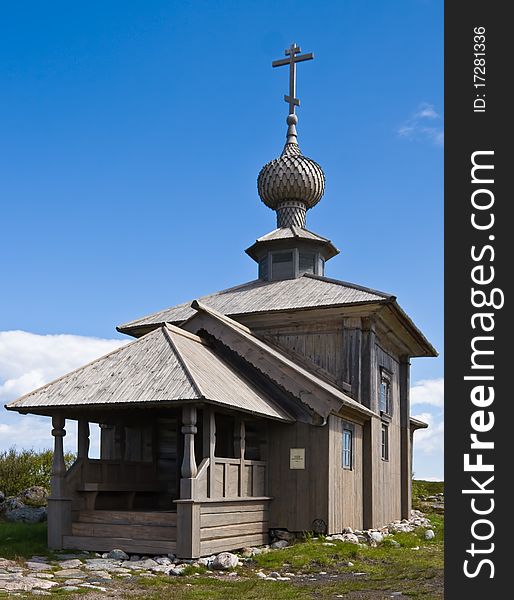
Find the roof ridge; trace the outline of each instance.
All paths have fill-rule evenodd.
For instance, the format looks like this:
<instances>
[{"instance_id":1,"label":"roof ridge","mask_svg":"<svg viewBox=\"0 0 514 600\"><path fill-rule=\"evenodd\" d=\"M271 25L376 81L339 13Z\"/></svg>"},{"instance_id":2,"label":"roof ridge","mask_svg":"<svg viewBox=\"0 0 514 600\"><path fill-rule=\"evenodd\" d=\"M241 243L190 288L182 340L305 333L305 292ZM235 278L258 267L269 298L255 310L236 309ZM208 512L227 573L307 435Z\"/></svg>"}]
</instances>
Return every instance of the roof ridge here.
<instances>
[{"instance_id":1,"label":"roof ridge","mask_svg":"<svg viewBox=\"0 0 514 600\"><path fill-rule=\"evenodd\" d=\"M232 326L238 328L244 332L248 334L253 335L251 329L224 314L197 300L194 300L191 304L192 308L197 311L202 310L213 315L214 316ZM190 316L184 323L184 324L195 317L195 315Z\"/></svg>"},{"instance_id":2,"label":"roof ridge","mask_svg":"<svg viewBox=\"0 0 514 600\"><path fill-rule=\"evenodd\" d=\"M123 333L126 328L130 328L137 327L139 322L144 320L149 316L151 316L166 312L170 310L185 306L190 306L192 301L188 300L165 308L150 314L116 326L116 330ZM250 286L251 284L262 283L270 283L268 282L263 282L258 279L254 279L254 280L233 286L229 288L202 295L200 298L204 298L221 295L227 293ZM167 321L161 321L162 325Z\"/></svg>"},{"instance_id":3,"label":"roof ridge","mask_svg":"<svg viewBox=\"0 0 514 600\"><path fill-rule=\"evenodd\" d=\"M248 336L252 342L263 349L268 353L274 353L278 359L303 377L306 376L314 380L315 384L324 389L348 406L367 414L377 416L374 412L357 402L346 393L333 384L327 381L287 356L282 350L271 346L265 341L254 334L250 329L231 318L218 312L211 308L196 301L195 309L203 310L228 326L233 329L240 330L242 334ZM300 396L299 400L305 403ZM312 410L314 410L311 406L307 404Z\"/></svg>"},{"instance_id":4,"label":"roof ridge","mask_svg":"<svg viewBox=\"0 0 514 600\"><path fill-rule=\"evenodd\" d=\"M186 376L189 380L199 399L206 397L192 374L190 369L186 361L180 352L173 339L170 331L167 326L163 326L162 328L167 339L179 362Z\"/></svg>"},{"instance_id":5,"label":"roof ridge","mask_svg":"<svg viewBox=\"0 0 514 600\"><path fill-rule=\"evenodd\" d=\"M193 333L176 326L169 322L165 322L164 326L172 332L182 336L190 339L200 344L208 346L207 342L197 335Z\"/></svg>"},{"instance_id":6,"label":"roof ridge","mask_svg":"<svg viewBox=\"0 0 514 600\"><path fill-rule=\"evenodd\" d=\"M8 410L19 401L24 399L38 392L46 387L54 384L99 361L130 347L135 344L144 340L148 340L147 336L156 335L156 332L163 329L162 327L158 327L147 334L141 337L131 341L97 358L90 361L89 362L50 381L4 405Z\"/></svg>"},{"instance_id":7,"label":"roof ridge","mask_svg":"<svg viewBox=\"0 0 514 600\"><path fill-rule=\"evenodd\" d=\"M328 282L347 287L374 294L382 297L386 299L396 300L396 296L392 294L357 284L341 280L330 278L323 276L310 273L305 273L301 276Z\"/></svg>"}]
</instances>

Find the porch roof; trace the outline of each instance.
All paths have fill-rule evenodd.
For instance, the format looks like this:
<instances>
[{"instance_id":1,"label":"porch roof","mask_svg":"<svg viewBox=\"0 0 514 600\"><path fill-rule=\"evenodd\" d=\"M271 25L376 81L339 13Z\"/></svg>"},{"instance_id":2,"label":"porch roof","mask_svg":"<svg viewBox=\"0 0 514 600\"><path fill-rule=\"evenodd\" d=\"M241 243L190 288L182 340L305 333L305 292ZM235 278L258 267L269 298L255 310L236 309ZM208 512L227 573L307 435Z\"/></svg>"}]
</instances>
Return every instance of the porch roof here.
<instances>
[{"instance_id":1,"label":"porch roof","mask_svg":"<svg viewBox=\"0 0 514 600\"><path fill-rule=\"evenodd\" d=\"M37 412L51 408L98 406L108 407L121 405L167 403L177 401L207 401L232 408L283 421L294 421L292 417L269 397L217 355L211 347L198 336L169 324L165 324L146 335L8 404L7 409L22 412Z\"/></svg>"}]
</instances>

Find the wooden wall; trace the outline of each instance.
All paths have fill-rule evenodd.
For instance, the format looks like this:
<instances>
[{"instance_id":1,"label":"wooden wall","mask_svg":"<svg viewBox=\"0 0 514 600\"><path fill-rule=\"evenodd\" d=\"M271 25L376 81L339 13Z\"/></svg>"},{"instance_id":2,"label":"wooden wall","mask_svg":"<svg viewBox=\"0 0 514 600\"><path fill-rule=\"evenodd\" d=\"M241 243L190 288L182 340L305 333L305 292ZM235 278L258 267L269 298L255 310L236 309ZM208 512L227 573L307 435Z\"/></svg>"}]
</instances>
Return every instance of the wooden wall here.
<instances>
[{"instance_id":1,"label":"wooden wall","mask_svg":"<svg viewBox=\"0 0 514 600\"><path fill-rule=\"evenodd\" d=\"M400 422L400 396L399 363L398 359L384 349L377 342L375 354L375 395L378 399L378 388L380 377L380 366L386 369L392 374L391 389L391 419L389 423L389 461L381 460L381 426L373 427L374 432L372 443L377 454L373 476L373 482L376 492L374 496L373 519L375 526L386 524L401 517L401 468L400 455L401 451Z\"/></svg>"},{"instance_id":2,"label":"wooden wall","mask_svg":"<svg viewBox=\"0 0 514 600\"><path fill-rule=\"evenodd\" d=\"M392 413L389 424L389 461L381 460L381 420L375 419L364 428L359 425L356 442L362 450L354 454L359 463L353 471L341 474L339 445L342 440L333 431L324 443L329 444L329 457L325 454L327 480L322 484L327 491L326 500L319 504L317 512L327 511L327 519L334 532L346 526L380 526L406 515L404 490L404 506L402 511L402 485L400 401L400 365L398 356L389 348L387 338L378 340L373 323L369 318L346 317L323 323L314 321L267 328L260 326L261 333L279 345L306 359L316 368L327 374L338 385L351 385L351 396L378 414L379 410L378 402L380 367L387 369L392 375L391 401ZM285 514L287 502L278 501L278 509L272 511L272 527L287 527L291 530L305 529L305 523L316 510L311 499L305 504L314 508L299 508L300 514L297 519ZM295 434L290 434L281 446L281 462L287 462L289 447L310 447L314 453L323 451L306 442L306 437L295 439ZM290 473L288 468L271 464L270 468L282 478L306 493L308 487L300 482L302 476ZM336 507L339 501L348 506L346 515L341 516ZM411 467L404 465L403 480ZM295 521L294 529L282 523ZM330 427L334 428L336 421L332 421ZM270 496L276 495L270 488ZM319 471L314 477L321 478ZM362 508L367 501L368 508Z\"/></svg>"},{"instance_id":3,"label":"wooden wall","mask_svg":"<svg viewBox=\"0 0 514 600\"><path fill-rule=\"evenodd\" d=\"M318 427L300 423L288 425L276 423L270 427L268 472L268 495L273 498L270 505L270 528L285 528L291 531L311 531L314 519L321 519L328 525L328 426ZM290 448L305 448L305 469L290 469Z\"/></svg>"},{"instance_id":4,"label":"wooden wall","mask_svg":"<svg viewBox=\"0 0 514 600\"><path fill-rule=\"evenodd\" d=\"M264 335L269 339L303 357L332 377L335 382L343 382L346 375L344 349L348 346L344 343L343 334L343 326L340 319L339 322L327 323L312 323L271 329L263 331Z\"/></svg>"},{"instance_id":5,"label":"wooden wall","mask_svg":"<svg viewBox=\"0 0 514 600\"><path fill-rule=\"evenodd\" d=\"M228 550L232 550L248 546L262 545L268 543L269 515L269 500L256 499L249 501L228 501L202 503L200 510L200 554L204 556Z\"/></svg>"},{"instance_id":6,"label":"wooden wall","mask_svg":"<svg viewBox=\"0 0 514 600\"><path fill-rule=\"evenodd\" d=\"M351 470L342 468L342 455L343 419L335 415L331 415L328 422L329 432L329 465L328 482L329 500L328 533L341 533L344 527L351 527L358 530L363 528L363 433L362 425L353 422L353 464Z\"/></svg>"}]
</instances>

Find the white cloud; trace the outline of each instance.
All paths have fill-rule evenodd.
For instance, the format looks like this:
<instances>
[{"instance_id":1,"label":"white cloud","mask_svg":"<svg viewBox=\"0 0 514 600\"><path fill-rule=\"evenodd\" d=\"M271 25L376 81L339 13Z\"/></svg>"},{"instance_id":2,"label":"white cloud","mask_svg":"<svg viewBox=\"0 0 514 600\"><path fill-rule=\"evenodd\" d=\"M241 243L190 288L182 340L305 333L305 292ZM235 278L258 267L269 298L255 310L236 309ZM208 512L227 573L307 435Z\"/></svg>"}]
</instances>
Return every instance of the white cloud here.
<instances>
[{"instance_id":1,"label":"white cloud","mask_svg":"<svg viewBox=\"0 0 514 600\"><path fill-rule=\"evenodd\" d=\"M438 124L441 117L432 104L426 103L421 103L411 116L398 128L397 132L398 136L405 139L421 141L429 141L438 146L444 146L444 131L443 126Z\"/></svg>"},{"instance_id":2,"label":"white cloud","mask_svg":"<svg viewBox=\"0 0 514 600\"><path fill-rule=\"evenodd\" d=\"M5 403L46 383L125 344L129 340L113 339L103 339L92 337L65 334L51 335L40 335L23 331L5 331L0 333L0 402Z\"/></svg>"},{"instance_id":3,"label":"white cloud","mask_svg":"<svg viewBox=\"0 0 514 600\"><path fill-rule=\"evenodd\" d=\"M413 416L414 418L428 423L429 427L426 429L421 429L415 432L414 437L414 448L416 452L427 454L438 454L442 457L442 453L444 446L444 421L442 417L428 412L424 412Z\"/></svg>"},{"instance_id":4,"label":"white cloud","mask_svg":"<svg viewBox=\"0 0 514 600\"><path fill-rule=\"evenodd\" d=\"M439 114L435 110L434 105L427 103L422 103L418 108L417 112L414 115L415 118L420 119L426 118L429 119L435 119L439 118Z\"/></svg>"},{"instance_id":5,"label":"white cloud","mask_svg":"<svg viewBox=\"0 0 514 600\"><path fill-rule=\"evenodd\" d=\"M435 378L437 379L426 380L422 380L418 382L410 388L411 406L423 404L439 407L444 405L444 378Z\"/></svg>"},{"instance_id":6,"label":"white cloud","mask_svg":"<svg viewBox=\"0 0 514 600\"><path fill-rule=\"evenodd\" d=\"M40 335L23 331L0 331L0 451L10 447L44 449L52 446L51 425L48 418L31 415L22 416L2 409L2 405L42 385L105 354L130 341L121 339L103 339L92 337L65 334L53 335ZM71 451L76 451L76 422L68 421L66 427L65 448ZM91 456L97 455L99 433L96 427L91 426Z\"/></svg>"}]
</instances>

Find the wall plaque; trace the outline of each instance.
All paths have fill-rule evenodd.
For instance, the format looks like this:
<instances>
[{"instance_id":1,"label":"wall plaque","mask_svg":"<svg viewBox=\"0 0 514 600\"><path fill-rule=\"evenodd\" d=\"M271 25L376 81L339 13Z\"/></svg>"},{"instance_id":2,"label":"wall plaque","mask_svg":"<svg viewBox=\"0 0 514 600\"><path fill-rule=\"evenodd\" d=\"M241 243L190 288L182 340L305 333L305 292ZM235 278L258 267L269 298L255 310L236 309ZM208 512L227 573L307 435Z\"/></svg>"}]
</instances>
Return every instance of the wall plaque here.
<instances>
[{"instance_id":1,"label":"wall plaque","mask_svg":"<svg viewBox=\"0 0 514 600\"><path fill-rule=\"evenodd\" d=\"M290 469L305 469L305 448L290 448Z\"/></svg>"}]
</instances>

